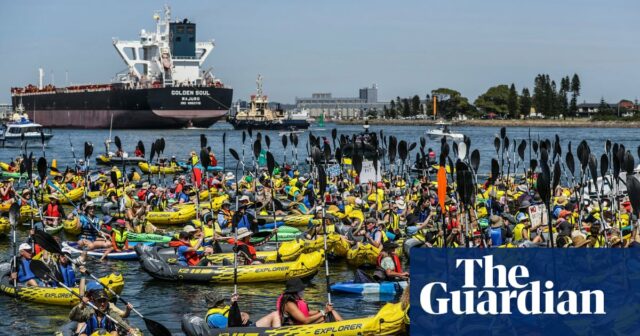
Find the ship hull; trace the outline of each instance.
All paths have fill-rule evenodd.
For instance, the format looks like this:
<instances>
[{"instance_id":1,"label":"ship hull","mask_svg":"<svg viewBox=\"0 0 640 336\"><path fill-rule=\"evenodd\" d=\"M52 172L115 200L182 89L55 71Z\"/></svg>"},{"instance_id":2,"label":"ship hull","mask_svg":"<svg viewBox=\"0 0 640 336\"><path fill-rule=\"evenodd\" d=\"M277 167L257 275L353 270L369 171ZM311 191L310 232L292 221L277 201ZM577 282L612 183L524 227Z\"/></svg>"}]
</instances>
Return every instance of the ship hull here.
<instances>
[{"instance_id":1,"label":"ship hull","mask_svg":"<svg viewBox=\"0 0 640 336\"><path fill-rule=\"evenodd\" d=\"M233 118L229 118L227 122L231 123L234 129L250 129L277 130L302 129L306 129L310 127L310 124L305 120L290 120L268 121L240 120Z\"/></svg>"},{"instance_id":2,"label":"ship hull","mask_svg":"<svg viewBox=\"0 0 640 336\"><path fill-rule=\"evenodd\" d=\"M21 101L30 119L46 127L61 128L77 128L104 129L112 127L116 129L176 129L186 127L208 127L226 116L232 101L232 89L208 87L169 87L165 88L135 89L116 89L97 91L73 92L52 92L33 94L16 94L12 96L12 102L15 108Z\"/></svg>"}]
</instances>

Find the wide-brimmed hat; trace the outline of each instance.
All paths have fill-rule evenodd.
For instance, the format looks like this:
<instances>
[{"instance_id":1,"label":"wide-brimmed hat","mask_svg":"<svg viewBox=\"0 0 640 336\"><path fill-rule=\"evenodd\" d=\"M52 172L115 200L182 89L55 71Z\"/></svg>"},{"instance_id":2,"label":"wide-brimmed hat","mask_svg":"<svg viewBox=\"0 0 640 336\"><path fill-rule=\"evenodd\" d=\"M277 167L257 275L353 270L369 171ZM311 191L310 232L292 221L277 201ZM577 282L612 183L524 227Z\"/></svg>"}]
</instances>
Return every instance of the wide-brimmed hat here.
<instances>
[{"instance_id":1,"label":"wide-brimmed hat","mask_svg":"<svg viewBox=\"0 0 640 336\"><path fill-rule=\"evenodd\" d=\"M54 193L55 194L50 194L49 197L50 200L56 199L54 200L59 200L59 199L58 195Z\"/></svg>"},{"instance_id":2,"label":"wide-brimmed hat","mask_svg":"<svg viewBox=\"0 0 640 336\"><path fill-rule=\"evenodd\" d=\"M574 247L578 248L583 246L589 243L589 240L586 239L582 236L579 235L572 238L573 244Z\"/></svg>"},{"instance_id":3,"label":"wide-brimmed hat","mask_svg":"<svg viewBox=\"0 0 640 336\"><path fill-rule=\"evenodd\" d=\"M144 189L148 189L150 186L149 182L143 182L142 187Z\"/></svg>"},{"instance_id":4,"label":"wide-brimmed hat","mask_svg":"<svg viewBox=\"0 0 640 336\"><path fill-rule=\"evenodd\" d=\"M215 307L221 305L225 300L224 296L216 292L211 292L213 293L209 293L205 294L205 301L208 307Z\"/></svg>"},{"instance_id":5,"label":"wide-brimmed hat","mask_svg":"<svg viewBox=\"0 0 640 336\"><path fill-rule=\"evenodd\" d=\"M520 205L519 207L520 209L527 208L531 206L530 202L526 200L524 200Z\"/></svg>"},{"instance_id":6,"label":"wide-brimmed hat","mask_svg":"<svg viewBox=\"0 0 640 336\"><path fill-rule=\"evenodd\" d=\"M398 209L403 210L406 208L406 204L404 200L400 199L401 200L398 200L394 203L397 205Z\"/></svg>"},{"instance_id":7,"label":"wide-brimmed hat","mask_svg":"<svg viewBox=\"0 0 640 336\"><path fill-rule=\"evenodd\" d=\"M26 243L21 243L19 247L19 251L28 250L32 250L32 248L30 244Z\"/></svg>"},{"instance_id":8,"label":"wide-brimmed hat","mask_svg":"<svg viewBox=\"0 0 640 336\"><path fill-rule=\"evenodd\" d=\"M229 180L235 179L235 175L231 172L227 172L225 177L228 181Z\"/></svg>"},{"instance_id":9,"label":"wide-brimmed hat","mask_svg":"<svg viewBox=\"0 0 640 336\"><path fill-rule=\"evenodd\" d=\"M197 231L194 226L190 225L186 225L183 229L183 231L189 233Z\"/></svg>"},{"instance_id":10,"label":"wide-brimmed hat","mask_svg":"<svg viewBox=\"0 0 640 336\"><path fill-rule=\"evenodd\" d=\"M85 208L94 207L95 207L95 205L93 201L88 201L87 203L86 201Z\"/></svg>"},{"instance_id":11,"label":"wide-brimmed hat","mask_svg":"<svg viewBox=\"0 0 640 336\"><path fill-rule=\"evenodd\" d=\"M382 250L395 250L398 246L399 245L394 242L390 241L388 241L384 243L382 248L384 249Z\"/></svg>"},{"instance_id":12,"label":"wide-brimmed hat","mask_svg":"<svg viewBox=\"0 0 640 336\"><path fill-rule=\"evenodd\" d=\"M244 195L240 197L239 202L243 202L245 201L250 202L250 198L246 195Z\"/></svg>"},{"instance_id":13,"label":"wide-brimmed hat","mask_svg":"<svg viewBox=\"0 0 640 336\"><path fill-rule=\"evenodd\" d=\"M285 293L297 293L304 290L306 287L303 281L299 278L293 278L288 280L287 281L285 287Z\"/></svg>"},{"instance_id":14,"label":"wide-brimmed hat","mask_svg":"<svg viewBox=\"0 0 640 336\"><path fill-rule=\"evenodd\" d=\"M237 231L237 238L240 239L244 238L253 234L253 232L249 230L248 229L243 227L244 228L239 228Z\"/></svg>"}]
</instances>

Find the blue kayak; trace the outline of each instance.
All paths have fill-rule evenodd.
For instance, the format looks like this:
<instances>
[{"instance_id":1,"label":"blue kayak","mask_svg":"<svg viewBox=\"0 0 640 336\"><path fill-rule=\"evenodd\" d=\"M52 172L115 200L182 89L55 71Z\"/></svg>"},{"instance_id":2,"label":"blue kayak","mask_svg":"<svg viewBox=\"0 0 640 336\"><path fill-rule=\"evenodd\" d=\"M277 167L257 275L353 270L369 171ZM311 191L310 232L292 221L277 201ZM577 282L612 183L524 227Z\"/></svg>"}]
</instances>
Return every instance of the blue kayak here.
<instances>
[{"instance_id":1,"label":"blue kayak","mask_svg":"<svg viewBox=\"0 0 640 336\"><path fill-rule=\"evenodd\" d=\"M283 226L286 224L282 221L280 221L278 222L266 223L262 225L259 225L259 229L262 230L271 230L275 228L276 226L279 227Z\"/></svg>"},{"instance_id":2,"label":"blue kayak","mask_svg":"<svg viewBox=\"0 0 640 336\"><path fill-rule=\"evenodd\" d=\"M119 260L130 261L139 259L137 255L133 249L119 252L112 252L107 255L106 259L111 260ZM63 250L68 252L74 257L79 256L83 251L77 247L77 242L62 242ZM100 259L106 249L97 249L95 250L87 250L87 256ZM146 242L142 243L136 242L129 242L129 247L133 248L137 244L149 245L153 245L153 242Z\"/></svg>"},{"instance_id":3,"label":"blue kayak","mask_svg":"<svg viewBox=\"0 0 640 336\"><path fill-rule=\"evenodd\" d=\"M407 281L388 282L372 283L355 283L350 281L348 282L339 282L330 286L331 291L334 292L365 295L373 294L388 295L393 295L401 293L408 285Z\"/></svg>"},{"instance_id":4,"label":"blue kayak","mask_svg":"<svg viewBox=\"0 0 640 336\"><path fill-rule=\"evenodd\" d=\"M224 167L220 166L208 166L207 169L207 171L213 172L222 171ZM178 165L182 168L186 170L191 170L192 168L193 167L185 162L178 162ZM195 167L201 170L203 169L203 166L200 164L196 164Z\"/></svg>"}]
</instances>

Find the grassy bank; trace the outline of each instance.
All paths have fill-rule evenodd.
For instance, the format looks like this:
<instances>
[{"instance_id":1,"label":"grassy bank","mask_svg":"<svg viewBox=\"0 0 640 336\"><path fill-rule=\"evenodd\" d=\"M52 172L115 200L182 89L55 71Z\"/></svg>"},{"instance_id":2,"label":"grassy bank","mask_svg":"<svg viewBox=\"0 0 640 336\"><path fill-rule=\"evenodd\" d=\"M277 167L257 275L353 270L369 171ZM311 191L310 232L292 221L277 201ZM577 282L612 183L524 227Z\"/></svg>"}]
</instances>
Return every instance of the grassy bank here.
<instances>
[{"instance_id":1,"label":"grassy bank","mask_svg":"<svg viewBox=\"0 0 640 336\"><path fill-rule=\"evenodd\" d=\"M464 126L509 127L552 127L607 128L640 128L640 121L615 120L603 121L594 121L587 119L580 119L579 118L562 120L545 119L507 120L475 120L457 121L453 123L456 125ZM374 120L369 120L369 124L374 125L416 126L426 126L435 125L438 121L428 120L387 120L378 119ZM363 120L340 120L334 122L338 124L355 125L359 125L363 124Z\"/></svg>"}]
</instances>

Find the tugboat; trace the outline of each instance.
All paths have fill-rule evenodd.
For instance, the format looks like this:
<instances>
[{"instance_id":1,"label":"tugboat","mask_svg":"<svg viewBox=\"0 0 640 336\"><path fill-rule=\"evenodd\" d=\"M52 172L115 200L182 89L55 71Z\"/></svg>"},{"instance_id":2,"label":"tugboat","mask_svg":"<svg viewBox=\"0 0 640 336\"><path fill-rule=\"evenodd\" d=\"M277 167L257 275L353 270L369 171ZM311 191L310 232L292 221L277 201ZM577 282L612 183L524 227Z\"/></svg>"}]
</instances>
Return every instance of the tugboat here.
<instances>
[{"instance_id":1,"label":"tugboat","mask_svg":"<svg viewBox=\"0 0 640 336\"><path fill-rule=\"evenodd\" d=\"M21 102L17 107L10 122L3 126L2 133L0 136L0 147L39 147L43 146L42 140L44 142L44 146L46 146L48 142L53 136L51 130L43 128L41 125L31 121L25 112L24 106Z\"/></svg>"},{"instance_id":2,"label":"tugboat","mask_svg":"<svg viewBox=\"0 0 640 336\"><path fill-rule=\"evenodd\" d=\"M235 129L246 129L250 128L254 129L275 130L308 129L310 125L308 121L304 120L285 118L285 112L281 109L273 110L269 108L268 96L263 95L262 84L262 76L258 75L257 81L257 93L251 96L250 106L249 109L241 110L238 107L235 115L228 118L228 122L232 124Z\"/></svg>"}]
</instances>

